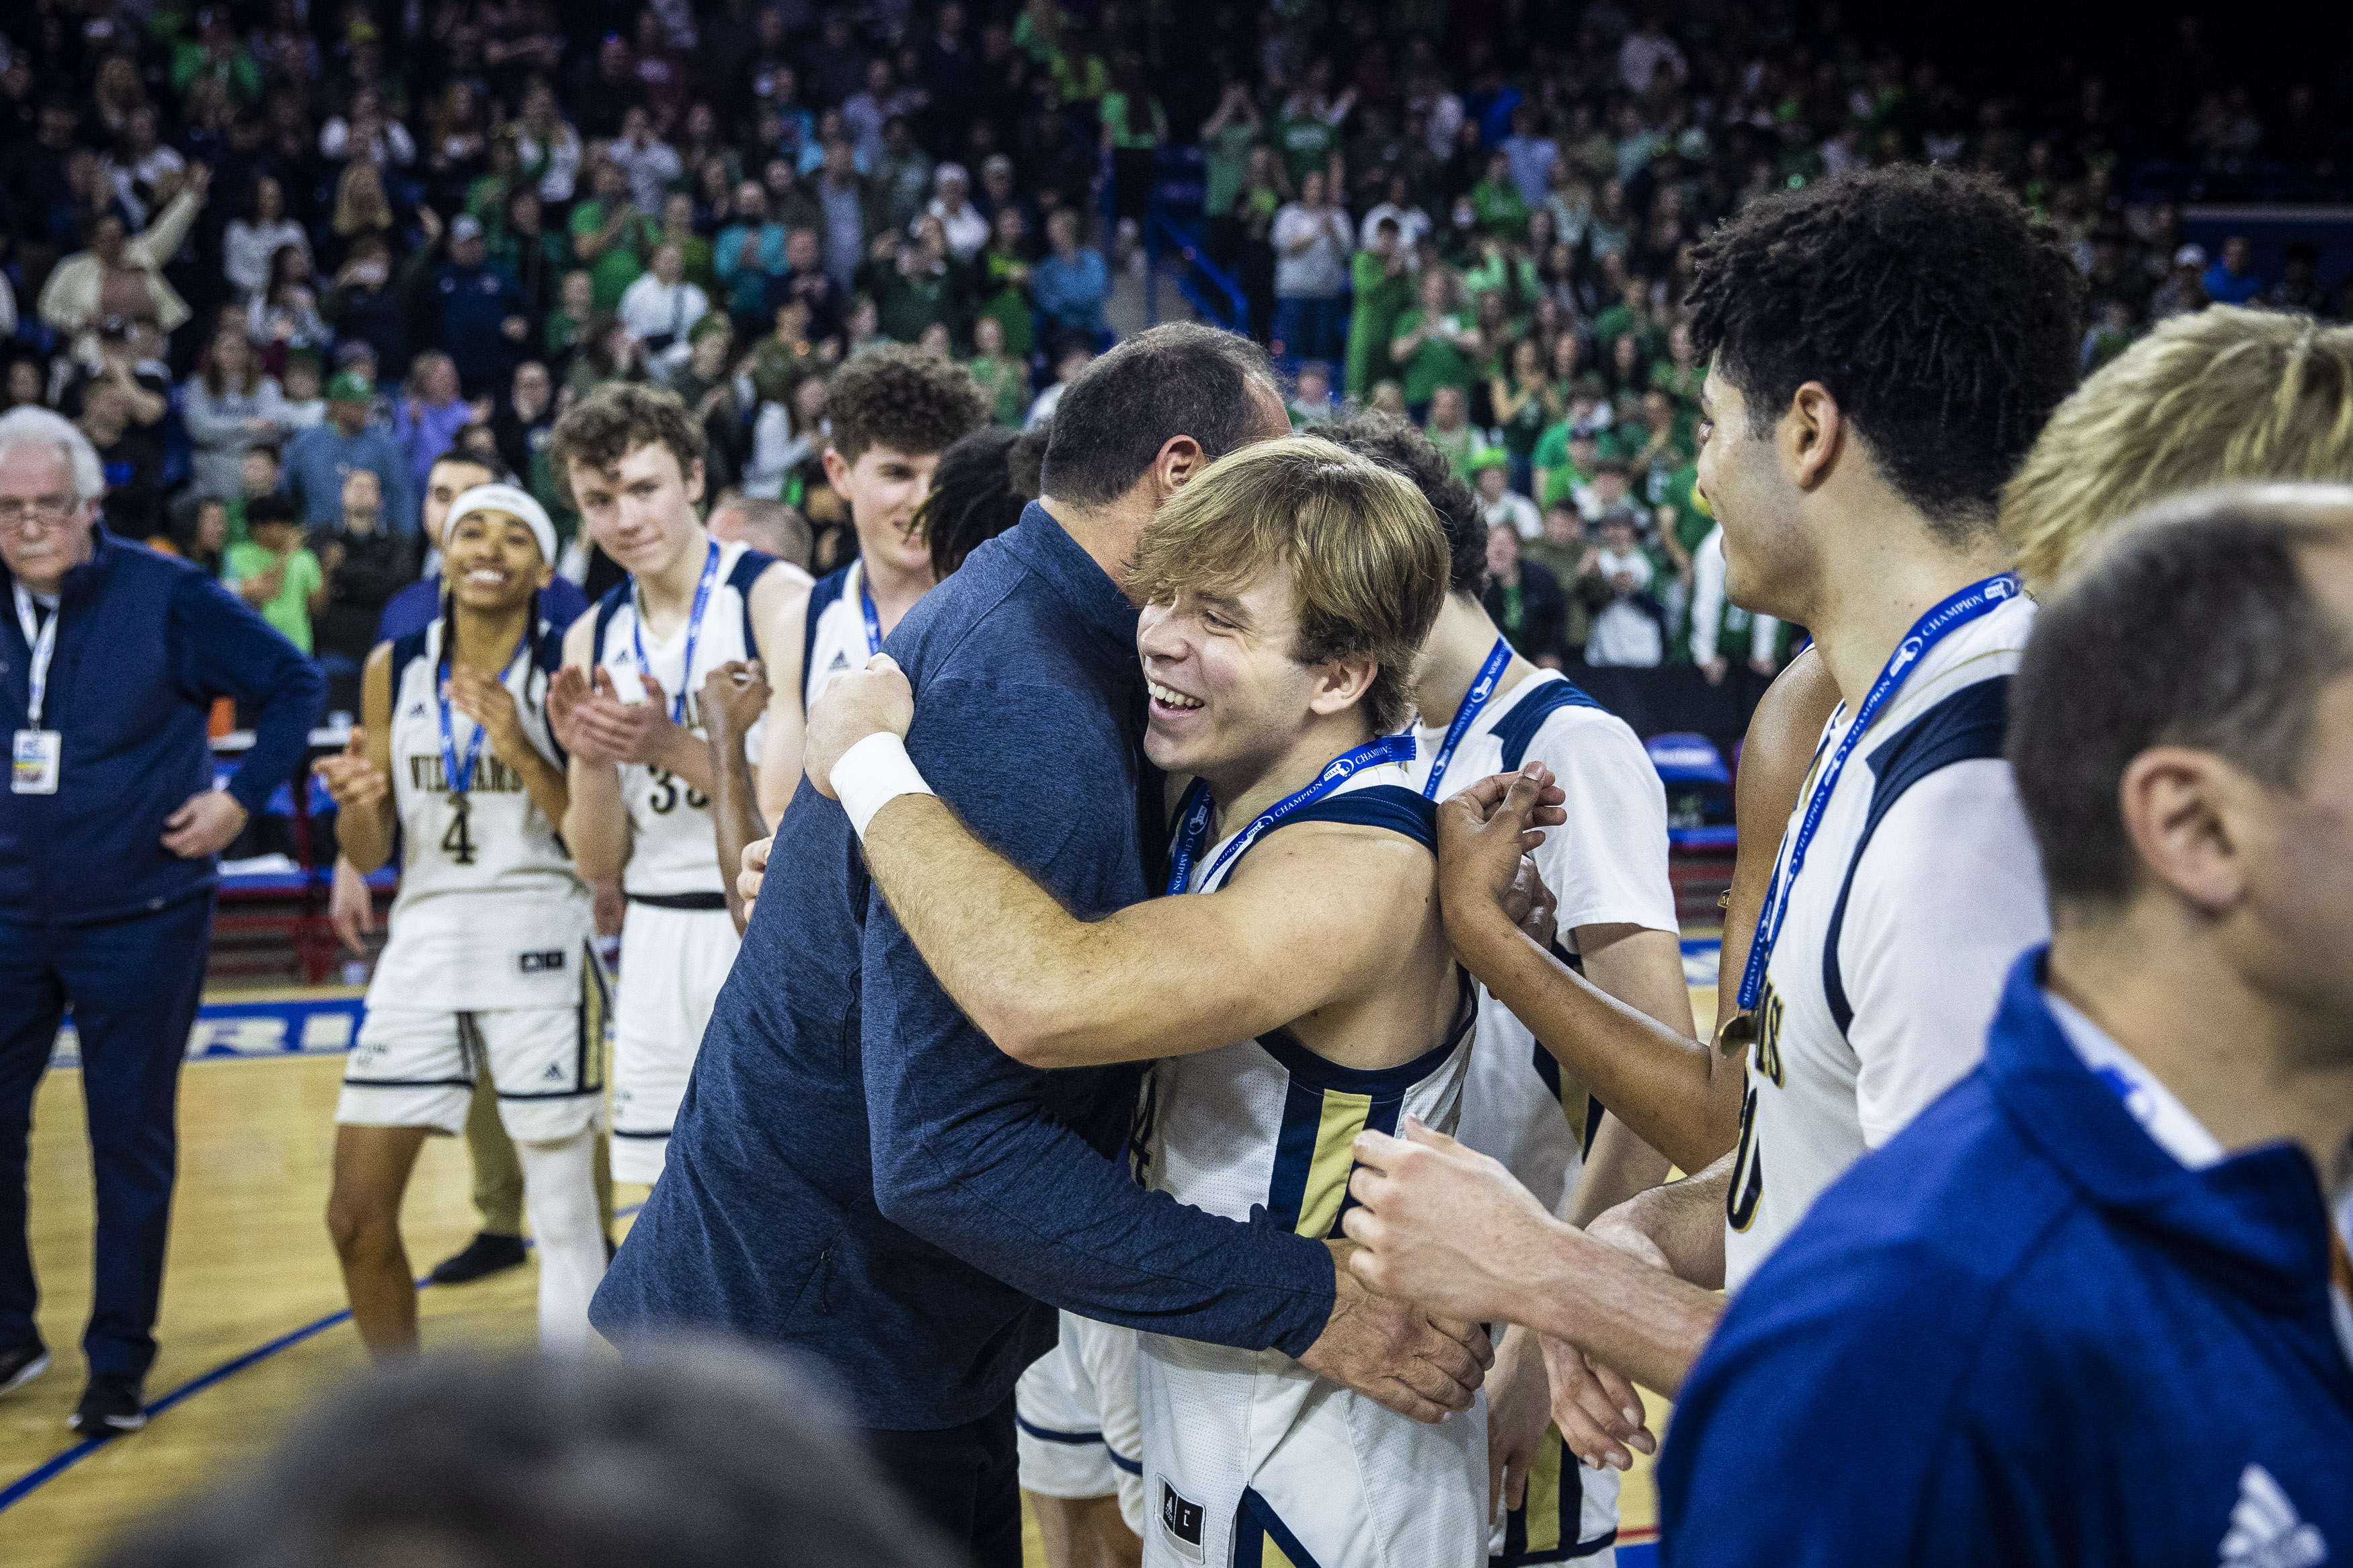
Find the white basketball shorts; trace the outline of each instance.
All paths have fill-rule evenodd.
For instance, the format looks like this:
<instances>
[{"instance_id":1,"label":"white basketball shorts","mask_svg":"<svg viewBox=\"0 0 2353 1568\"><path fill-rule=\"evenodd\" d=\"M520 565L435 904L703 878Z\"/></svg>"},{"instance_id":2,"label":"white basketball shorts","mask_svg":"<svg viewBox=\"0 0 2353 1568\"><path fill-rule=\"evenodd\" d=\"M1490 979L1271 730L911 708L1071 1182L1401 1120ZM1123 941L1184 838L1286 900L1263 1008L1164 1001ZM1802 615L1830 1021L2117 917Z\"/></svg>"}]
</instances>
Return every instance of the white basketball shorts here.
<instances>
[{"instance_id":1,"label":"white basketball shorts","mask_svg":"<svg viewBox=\"0 0 2353 1568\"><path fill-rule=\"evenodd\" d=\"M1016 1388L1017 1438L1021 1488L1037 1495L1060 1499L1086 1499L1117 1494L1127 1527L1141 1536L1145 1525L1140 1415L1136 1396L1136 1331L1061 1311L1059 1344L1024 1372Z\"/></svg>"}]
</instances>

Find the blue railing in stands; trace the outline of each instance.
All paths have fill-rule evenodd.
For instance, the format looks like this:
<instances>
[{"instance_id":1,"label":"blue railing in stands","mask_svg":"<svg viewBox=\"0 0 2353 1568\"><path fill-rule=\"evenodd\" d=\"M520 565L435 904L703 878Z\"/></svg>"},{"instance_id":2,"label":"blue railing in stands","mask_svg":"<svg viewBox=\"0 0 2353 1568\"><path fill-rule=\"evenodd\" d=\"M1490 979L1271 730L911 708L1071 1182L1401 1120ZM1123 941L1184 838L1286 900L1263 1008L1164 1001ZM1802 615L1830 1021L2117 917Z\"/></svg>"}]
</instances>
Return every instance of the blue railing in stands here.
<instances>
[{"instance_id":1,"label":"blue railing in stands","mask_svg":"<svg viewBox=\"0 0 2353 1568\"><path fill-rule=\"evenodd\" d=\"M1238 282L1210 260L1200 237L1156 204L1149 211L1143 226L1146 263L1146 323L1157 324L1160 319L1158 288L1164 269L1177 290L1204 320L1229 330L1248 331L1248 306Z\"/></svg>"}]
</instances>

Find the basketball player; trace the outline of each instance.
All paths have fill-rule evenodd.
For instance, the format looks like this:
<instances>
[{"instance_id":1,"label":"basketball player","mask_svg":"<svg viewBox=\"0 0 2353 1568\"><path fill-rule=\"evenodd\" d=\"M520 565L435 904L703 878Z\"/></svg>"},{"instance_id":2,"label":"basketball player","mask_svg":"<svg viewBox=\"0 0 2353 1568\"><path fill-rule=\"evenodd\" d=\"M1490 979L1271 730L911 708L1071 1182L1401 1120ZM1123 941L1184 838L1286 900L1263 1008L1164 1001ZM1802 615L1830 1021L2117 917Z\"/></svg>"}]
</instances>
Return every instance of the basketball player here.
<instances>
[{"instance_id":1,"label":"basketball player","mask_svg":"<svg viewBox=\"0 0 2353 1568\"><path fill-rule=\"evenodd\" d=\"M916 520L943 453L958 439L989 424L988 402L968 374L951 362L931 358L910 347L892 345L861 355L836 373L826 389L828 442L822 458L828 481L849 502L860 552L855 560L822 579L788 617L780 656L765 665L774 695L761 755L760 812L770 825L780 818L801 778L800 748L806 707L839 674L862 668L911 607L939 580L927 542Z\"/></svg>"},{"instance_id":2,"label":"basketball player","mask_svg":"<svg viewBox=\"0 0 2353 1568\"><path fill-rule=\"evenodd\" d=\"M437 1264L428 1275L436 1285L466 1283L523 1263L522 1172L501 1121L495 1090L486 1077L480 1080L465 1132L474 1174L473 1197L482 1226L466 1247ZM466 490L506 479L495 458L454 447L434 461L419 500L421 531L428 550L440 553L452 503ZM338 856L332 885L330 916L342 941L354 954L365 952L364 936L375 930L372 894L348 859ZM389 598L379 616L376 640L391 643L421 629L444 611L443 581L438 569ZM539 597L539 613L561 631L588 607L576 585L554 574ZM610 1187L600 1132L597 1162L600 1206L609 1230Z\"/></svg>"},{"instance_id":3,"label":"basketball player","mask_svg":"<svg viewBox=\"0 0 2353 1568\"><path fill-rule=\"evenodd\" d=\"M1433 802L1530 759L1545 762L1566 794L1567 824L1548 834L1534 860L1556 905L1562 942L1598 989L1685 1037L1694 1032L1668 862L1664 789L1633 731L1559 675L1514 654L1482 606L1488 528L1479 501L1426 437L1401 422L1369 414L1345 418L1318 433L1412 479L1437 513L1451 548L1451 587L1415 670L1417 757L1409 769L1414 784ZM1551 1211L1578 1225L1667 1176L1667 1162L1600 1110L1573 1069L1564 1068L1511 1013L1482 990L1478 1049L1464 1090L1461 1141L1502 1161ZM1606 1567L1617 1521L1615 1473L1579 1477L1548 1423L1544 1362L1533 1334L1515 1327L1502 1339L1489 1380L1491 1467L1509 1508L1493 1543L1498 1568L1576 1558ZM1532 1515L1525 1503L1531 1479L1539 1501Z\"/></svg>"},{"instance_id":4,"label":"basketball player","mask_svg":"<svg viewBox=\"0 0 2353 1568\"><path fill-rule=\"evenodd\" d=\"M1207 1212L1329 1237L1344 1205L1352 1133L1409 1115L1448 1125L1458 1116L1477 1013L1436 921L1428 799L1408 782L1409 669L1447 590L1446 540L1421 494L1395 472L1312 437L1254 445L1209 467L1145 525L1131 584L1145 609L1137 638L1151 697L1145 752L1159 768L1194 777L1176 802L1169 894L1088 923L977 839L928 794L899 741L870 718L887 707L894 730L913 717L912 691L887 658L816 715L809 750L862 834L875 880L952 998L1008 1055L1032 1067L1066 1068L1156 1058L1138 1140L1149 1184ZM1474 1568L1486 1559L1484 1408L1458 1422L1419 1424L1320 1378L1281 1352L1250 1352L1145 1333L1138 1367L1145 1479L1159 1519L1145 1533L1145 1563L1259 1563L1271 1548L1292 1563L1410 1563ZM919 792L878 821L875 812L904 791Z\"/></svg>"},{"instance_id":5,"label":"basketball player","mask_svg":"<svg viewBox=\"0 0 2353 1568\"><path fill-rule=\"evenodd\" d=\"M550 693L550 712L570 757L571 803L563 831L586 878L619 880L631 908L621 936L621 984L614 1011L613 1179L649 1184L660 1177L670 1125L713 1001L738 944L717 870L709 756L696 700L710 671L733 659L776 660L786 648L785 623L807 593L806 574L740 544L723 545L710 536L694 511L703 486L703 437L674 395L640 385L613 384L581 401L555 426L552 463L600 548L631 574L565 634L565 668Z\"/></svg>"},{"instance_id":6,"label":"basketball player","mask_svg":"<svg viewBox=\"0 0 2353 1568\"><path fill-rule=\"evenodd\" d=\"M1721 1308L1701 1287L1738 1286L1827 1185L1975 1064L2010 959L2047 932L2038 862L2000 748L2007 687L2033 616L1991 526L2001 488L2072 380L2077 276L2047 230L1990 184L1939 170L1897 168L1838 177L1753 205L1708 243L1693 294L1695 330L1711 356L1698 485L1722 524L1734 602L1809 627L1841 700L1816 749L1750 950L1740 1003L1755 1017L1735 1152L1699 1176L1644 1194L1605 1220L1657 1268L1549 1220L1489 1163L1440 1137L1430 1146L1374 1135L1360 1142L1356 1265L1370 1282L1449 1312L1526 1323L1664 1393L1677 1386ZM1706 1151L1707 1066L1608 1009L1551 957L1498 926L1535 782L1490 781L1442 811L1448 926L1464 963L1567 1060L1624 1082L1663 1132ZM1534 1255L1492 1256L1504 1215L1546 1230ZM1556 1417L1571 1380L1553 1369Z\"/></svg>"},{"instance_id":7,"label":"basketball player","mask_svg":"<svg viewBox=\"0 0 2353 1568\"><path fill-rule=\"evenodd\" d=\"M425 1136L462 1131L478 1079L491 1078L522 1164L524 1200L541 1252L540 1315L543 1345L570 1351L586 1344L587 1306L606 1263L594 1179L595 1124L604 1087L600 982L589 959L590 899L555 833L569 803L562 761L545 721L544 695L559 658L558 632L536 612L556 545L553 526L533 499L512 486L487 485L458 497L445 545L446 610L424 629L375 648L364 671L364 720L344 753L316 765L339 806L343 850L364 873L388 858L396 827L405 845L400 889L340 1100L329 1222L343 1264L355 1326L377 1359L416 1349L416 1291L397 1225L400 1202Z\"/></svg>"}]
</instances>

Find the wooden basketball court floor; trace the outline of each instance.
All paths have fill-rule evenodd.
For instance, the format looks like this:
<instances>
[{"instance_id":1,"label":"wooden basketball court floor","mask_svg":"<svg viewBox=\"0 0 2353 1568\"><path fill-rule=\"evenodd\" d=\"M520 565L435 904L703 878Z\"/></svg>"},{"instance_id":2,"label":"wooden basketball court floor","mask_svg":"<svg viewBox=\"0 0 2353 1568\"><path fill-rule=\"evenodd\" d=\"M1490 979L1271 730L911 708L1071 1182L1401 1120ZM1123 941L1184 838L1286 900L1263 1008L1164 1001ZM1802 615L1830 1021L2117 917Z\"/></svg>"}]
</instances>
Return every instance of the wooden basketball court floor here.
<instances>
[{"instance_id":1,"label":"wooden basketball court floor","mask_svg":"<svg viewBox=\"0 0 2353 1568\"><path fill-rule=\"evenodd\" d=\"M155 1363L146 1385L152 1416L143 1430L101 1444L82 1443L64 1425L86 1375L78 1344L90 1300L91 1185L78 1069L62 1064L48 1071L37 1099L28 1176L30 1243L42 1291L39 1325L55 1358L49 1372L0 1402L0 1563L9 1568L70 1568L90 1561L110 1541L178 1499L216 1487L273 1445L292 1417L366 1367L323 1224L335 1104L356 993L322 990L208 993L205 1024L216 1043L185 1066L179 1099L179 1169ZM535 1268L529 1265L470 1285L421 1291L421 1327L427 1347L527 1348L534 1340ZM404 1210L404 1236L419 1273L468 1241L476 1227L463 1140L428 1139ZM1620 1563L1648 1568L1655 1512L1647 1464L1639 1460L1621 1494ZM1703 1028L1715 1016L1713 942L1686 942L1694 1011ZM632 1212L646 1190L619 1186L616 1209ZM1043 1565L1033 1526L1026 1531L1029 1568ZM1664 1407L1653 1401L1653 1430L1663 1430Z\"/></svg>"}]
</instances>

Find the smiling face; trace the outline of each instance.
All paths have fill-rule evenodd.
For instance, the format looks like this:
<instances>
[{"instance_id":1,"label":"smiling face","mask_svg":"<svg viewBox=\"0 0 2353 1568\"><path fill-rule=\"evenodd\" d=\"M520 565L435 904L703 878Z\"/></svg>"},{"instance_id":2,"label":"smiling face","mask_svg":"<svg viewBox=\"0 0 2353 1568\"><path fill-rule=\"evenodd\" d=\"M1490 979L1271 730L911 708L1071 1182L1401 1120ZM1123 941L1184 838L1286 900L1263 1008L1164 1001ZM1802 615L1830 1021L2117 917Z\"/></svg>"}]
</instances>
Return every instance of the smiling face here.
<instances>
[{"instance_id":1,"label":"smiling face","mask_svg":"<svg viewBox=\"0 0 2353 1568\"><path fill-rule=\"evenodd\" d=\"M552 570L530 525L509 513L478 507L459 516L450 527L444 551L444 577L456 602L467 609L493 614L514 610L552 580Z\"/></svg>"},{"instance_id":2,"label":"smiling face","mask_svg":"<svg viewBox=\"0 0 2353 1568\"><path fill-rule=\"evenodd\" d=\"M1254 777L1290 746L1318 711L1319 668L1301 663L1293 656L1299 634L1291 567L1278 563L1241 589L1216 594L1182 590L1171 601L1148 605L1141 612L1137 640L1150 696L1145 752L1164 772L1193 773L1213 781ZM1324 697L1328 711L1347 706Z\"/></svg>"}]
</instances>

